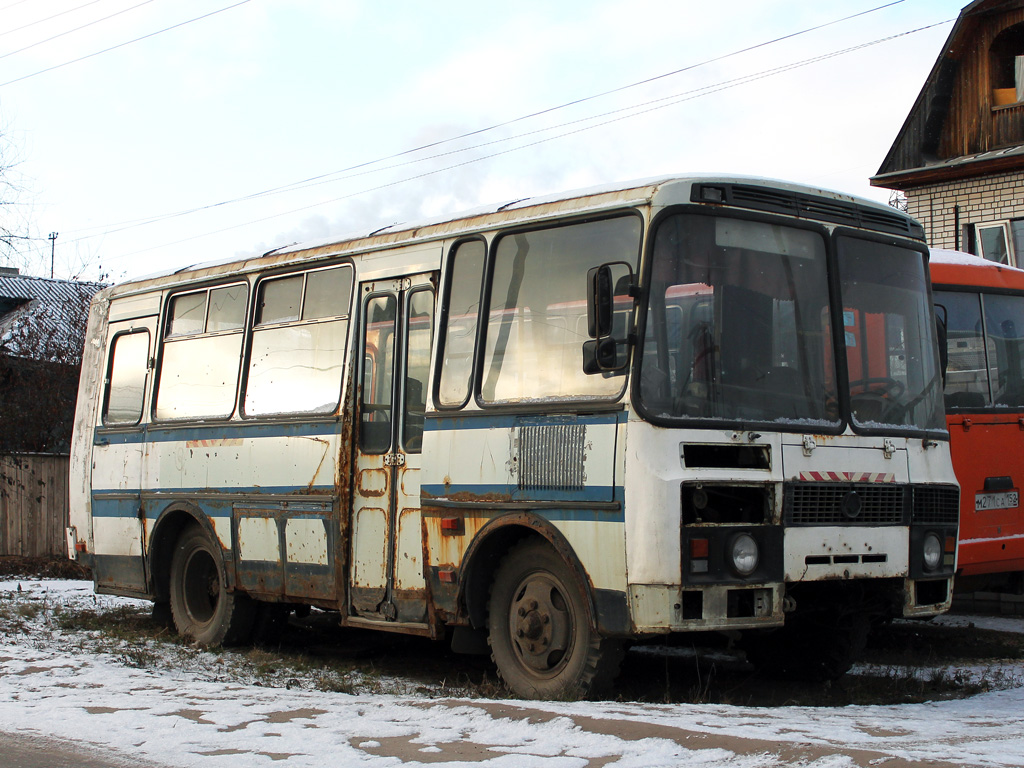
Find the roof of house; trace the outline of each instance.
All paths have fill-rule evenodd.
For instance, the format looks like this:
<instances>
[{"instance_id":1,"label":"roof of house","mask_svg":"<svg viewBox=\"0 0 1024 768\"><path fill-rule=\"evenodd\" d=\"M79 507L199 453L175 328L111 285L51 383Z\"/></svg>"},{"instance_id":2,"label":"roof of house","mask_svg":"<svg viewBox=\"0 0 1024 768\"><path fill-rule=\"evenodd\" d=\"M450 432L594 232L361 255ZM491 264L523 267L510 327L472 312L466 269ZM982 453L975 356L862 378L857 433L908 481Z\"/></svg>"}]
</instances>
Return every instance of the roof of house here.
<instances>
[{"instance_id":1,"label":"roof of house","mask_svg":"<svg viewBox=\"0 0 1024 768\"><path fill-rule=\"evenodd\" d=\"M909 181L915 184L999 172L1024 167L1024 144L1002 145L982 151L966 153L956 157L939 157L937 152L945 125L955 107L953 103L956 80L961 74L961 61L970 53L974 53L980 31L987 20L995 15L1024 8L1024 0L975 0L963 7L903 125L871 183L877 186L901 188Z\"/></svg>"},{"instance_id":2,"label":"roof of house","mask_svg":"<svg viewBox=\"0 0 1024 768\"><path fill-rule=\"evenodd\" d=\"M98 283L51 279L0 272L0 354L52 361L64 361L69 353L74 357L80 352L91 297L105 285Z\"/></svg>"}]
</instances>

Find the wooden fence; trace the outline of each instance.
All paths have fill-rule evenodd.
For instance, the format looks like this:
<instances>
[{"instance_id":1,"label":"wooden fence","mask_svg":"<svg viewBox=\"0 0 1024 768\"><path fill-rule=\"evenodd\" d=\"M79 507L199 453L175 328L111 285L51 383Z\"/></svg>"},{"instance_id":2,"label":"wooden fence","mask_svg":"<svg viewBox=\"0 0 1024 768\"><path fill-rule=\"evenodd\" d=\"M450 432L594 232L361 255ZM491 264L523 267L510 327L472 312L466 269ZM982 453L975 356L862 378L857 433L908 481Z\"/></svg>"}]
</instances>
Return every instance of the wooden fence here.
<instances>
[{"instance_id":1,"label":"wooden fence","mask_svg":"<svg viewBox=\"0 0 1024 768\"><path fill-rule=\"evenodd\" d=\"M0 555L33 557L40 556L67 556L65 532L69 518L69 498L68 483L69 457L65 455L33 454L0 455Z\"/></svg>"}]
</instances>

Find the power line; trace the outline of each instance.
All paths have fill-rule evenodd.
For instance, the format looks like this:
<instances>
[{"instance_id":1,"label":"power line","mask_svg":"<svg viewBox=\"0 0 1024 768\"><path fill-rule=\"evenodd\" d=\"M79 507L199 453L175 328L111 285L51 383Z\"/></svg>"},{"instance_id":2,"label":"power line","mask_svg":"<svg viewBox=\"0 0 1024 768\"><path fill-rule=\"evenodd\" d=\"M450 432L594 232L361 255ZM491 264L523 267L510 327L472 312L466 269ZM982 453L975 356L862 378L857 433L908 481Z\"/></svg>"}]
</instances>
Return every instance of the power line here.
<instances>
[{"instance_id":1,"label":"power line","mask_svg":"<svg viewBox=\"0 0 1024 768\"><path fill-rule=\"evenodd\" d=\"M142 36L78 58L59 64L1 83L0 88L73 64L95 57L100 55L181 27L194 22L202 20L247 3L252 0L241 0L233 4L194 18L173 25ZM145 0L150 3L153 0Z\"/></svg>"},{"instance_id":2,"label":"power line","mask_svg":"<svg viewBox=\"0 0 1024 768\"><path fill-rule=\"evenodd\" d=\"M353 177L352 172L492 131L571 107L658 81L832 26L900 4L906 0L893 0L881 5L762 42L655 76L576 99L485 127L397 152L393 154L287 184L205 205L113 224L87 228L79 231L87 232L94 229L104 229L103 234L112 234L137 226L141 226L275 194L297 190L330 180L342 180ZM449 152L379 169L386 170L455 153ZM496 143L494 141L454 151L463 152ZM75 242L100 235L84 235L71 242ZM496 141L509 141L527 134L521 134ZM564 125L557 125L543 130L554 130Z\"/></svg>"},{"instance_id":3,"label":"power line","mask_svg":"<svg viewBox=\"0 0 1024 768\"><path fill-rule=\"evenodd\" d=\"M127 12L138 8L156 0L145 0L134 6L121 10L102 18L92 21L70 30L65 31L46 39L31 44L20 49L8 52L0 55L0 59L17 54L87 28L96 24L103 22Z\"/></svg>"},{"instance_id":4,"label":"power line","mask_svg":"<svg viewBox=\"0 0 1024 768\"><path fill-rule=\"evenodd\" d=\"M956 19L946 20L821 55L697 89L607 113L603 116L619 115L610 119L490 154L474 158L334 198L211 231L112 257L108 262L114 262L162 248L173 246L281 217L293 215L325 205L336 203L362 195L372 193L490 159L643 115L684 102L763 79L898 39L950 23ZM544 130L552 130L574 124L567 123ZM598 119L601 115L579 121ZM630 114L619 114L626 111Z\"/></svg>"},{"instance_id":5,"label":"power line","mask_svg":"<svg viewBox=\"0 0 1024 768\"><path fill-rule=\"evenodd\" d=\"M103 0L89 0L91 1L75 7L50 16L45 18L34 21L17 28L0 32L0 37L15 32L21 31L37 24L43 23L67 14L73 12L102 1Z\"/></svg>"},{"instance_id":6,"label":"power line","mask_svg":"<svg viewBox=\"0 0 1024 768\"><path fill-rule=\"evenodd\" d=\"M6 6L0 7L0 11L4 11L28 1L29 0L18 0Z\"/></svg>"}]
</instances>

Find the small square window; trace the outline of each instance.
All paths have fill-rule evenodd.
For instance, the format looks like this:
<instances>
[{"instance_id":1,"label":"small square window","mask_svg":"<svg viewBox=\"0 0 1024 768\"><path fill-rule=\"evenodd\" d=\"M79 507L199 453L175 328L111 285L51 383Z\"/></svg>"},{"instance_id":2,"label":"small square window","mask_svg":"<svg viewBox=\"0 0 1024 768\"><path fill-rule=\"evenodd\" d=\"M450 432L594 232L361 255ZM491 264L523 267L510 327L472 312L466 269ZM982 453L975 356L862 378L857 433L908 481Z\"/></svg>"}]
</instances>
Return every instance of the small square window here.
<instances>
[{"instance_id":1,"label":"small square window","mask_svg":"<svg viewBox=\"0 0 1024 768\"><path fill-rule=\"evenodd\" d=\"M206 302L206 291L175 296L172 301L167 336L175 336L202 333L204 329Z\"/></svg>"}]
</instances>

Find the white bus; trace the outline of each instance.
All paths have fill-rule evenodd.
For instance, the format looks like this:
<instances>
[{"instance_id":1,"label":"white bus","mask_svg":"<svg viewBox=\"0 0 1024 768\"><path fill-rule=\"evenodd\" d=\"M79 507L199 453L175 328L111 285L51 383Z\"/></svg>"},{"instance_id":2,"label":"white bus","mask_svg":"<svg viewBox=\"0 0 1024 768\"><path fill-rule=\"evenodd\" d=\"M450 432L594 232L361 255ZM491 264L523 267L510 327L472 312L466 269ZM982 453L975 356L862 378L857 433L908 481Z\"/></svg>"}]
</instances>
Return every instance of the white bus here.
<instances>
[{"instance_id":1,"label":"white bus","mask_svg":"<svg viewBox=\"0 0 1024 768\"><path fill-rule=\"evenodd\" d=\"M205 644L246 642L256 626L311 606L337 612L340 625L451 638L456 650L489 652L511 691L525 697L587 696L612 682L627 642L708 630L739 640L755 664L824 678L846 672L873 619L932 616L949 608L955 559L959 492L951 466L922 227L890 207L844 195L763 179L700 176L651 180L499 205L470 214L136 280L104 290L93 302L74 432L70 553L91 566L98 592L148 598L171 615L179 633Z\"/></svg>"}]
</instances>

